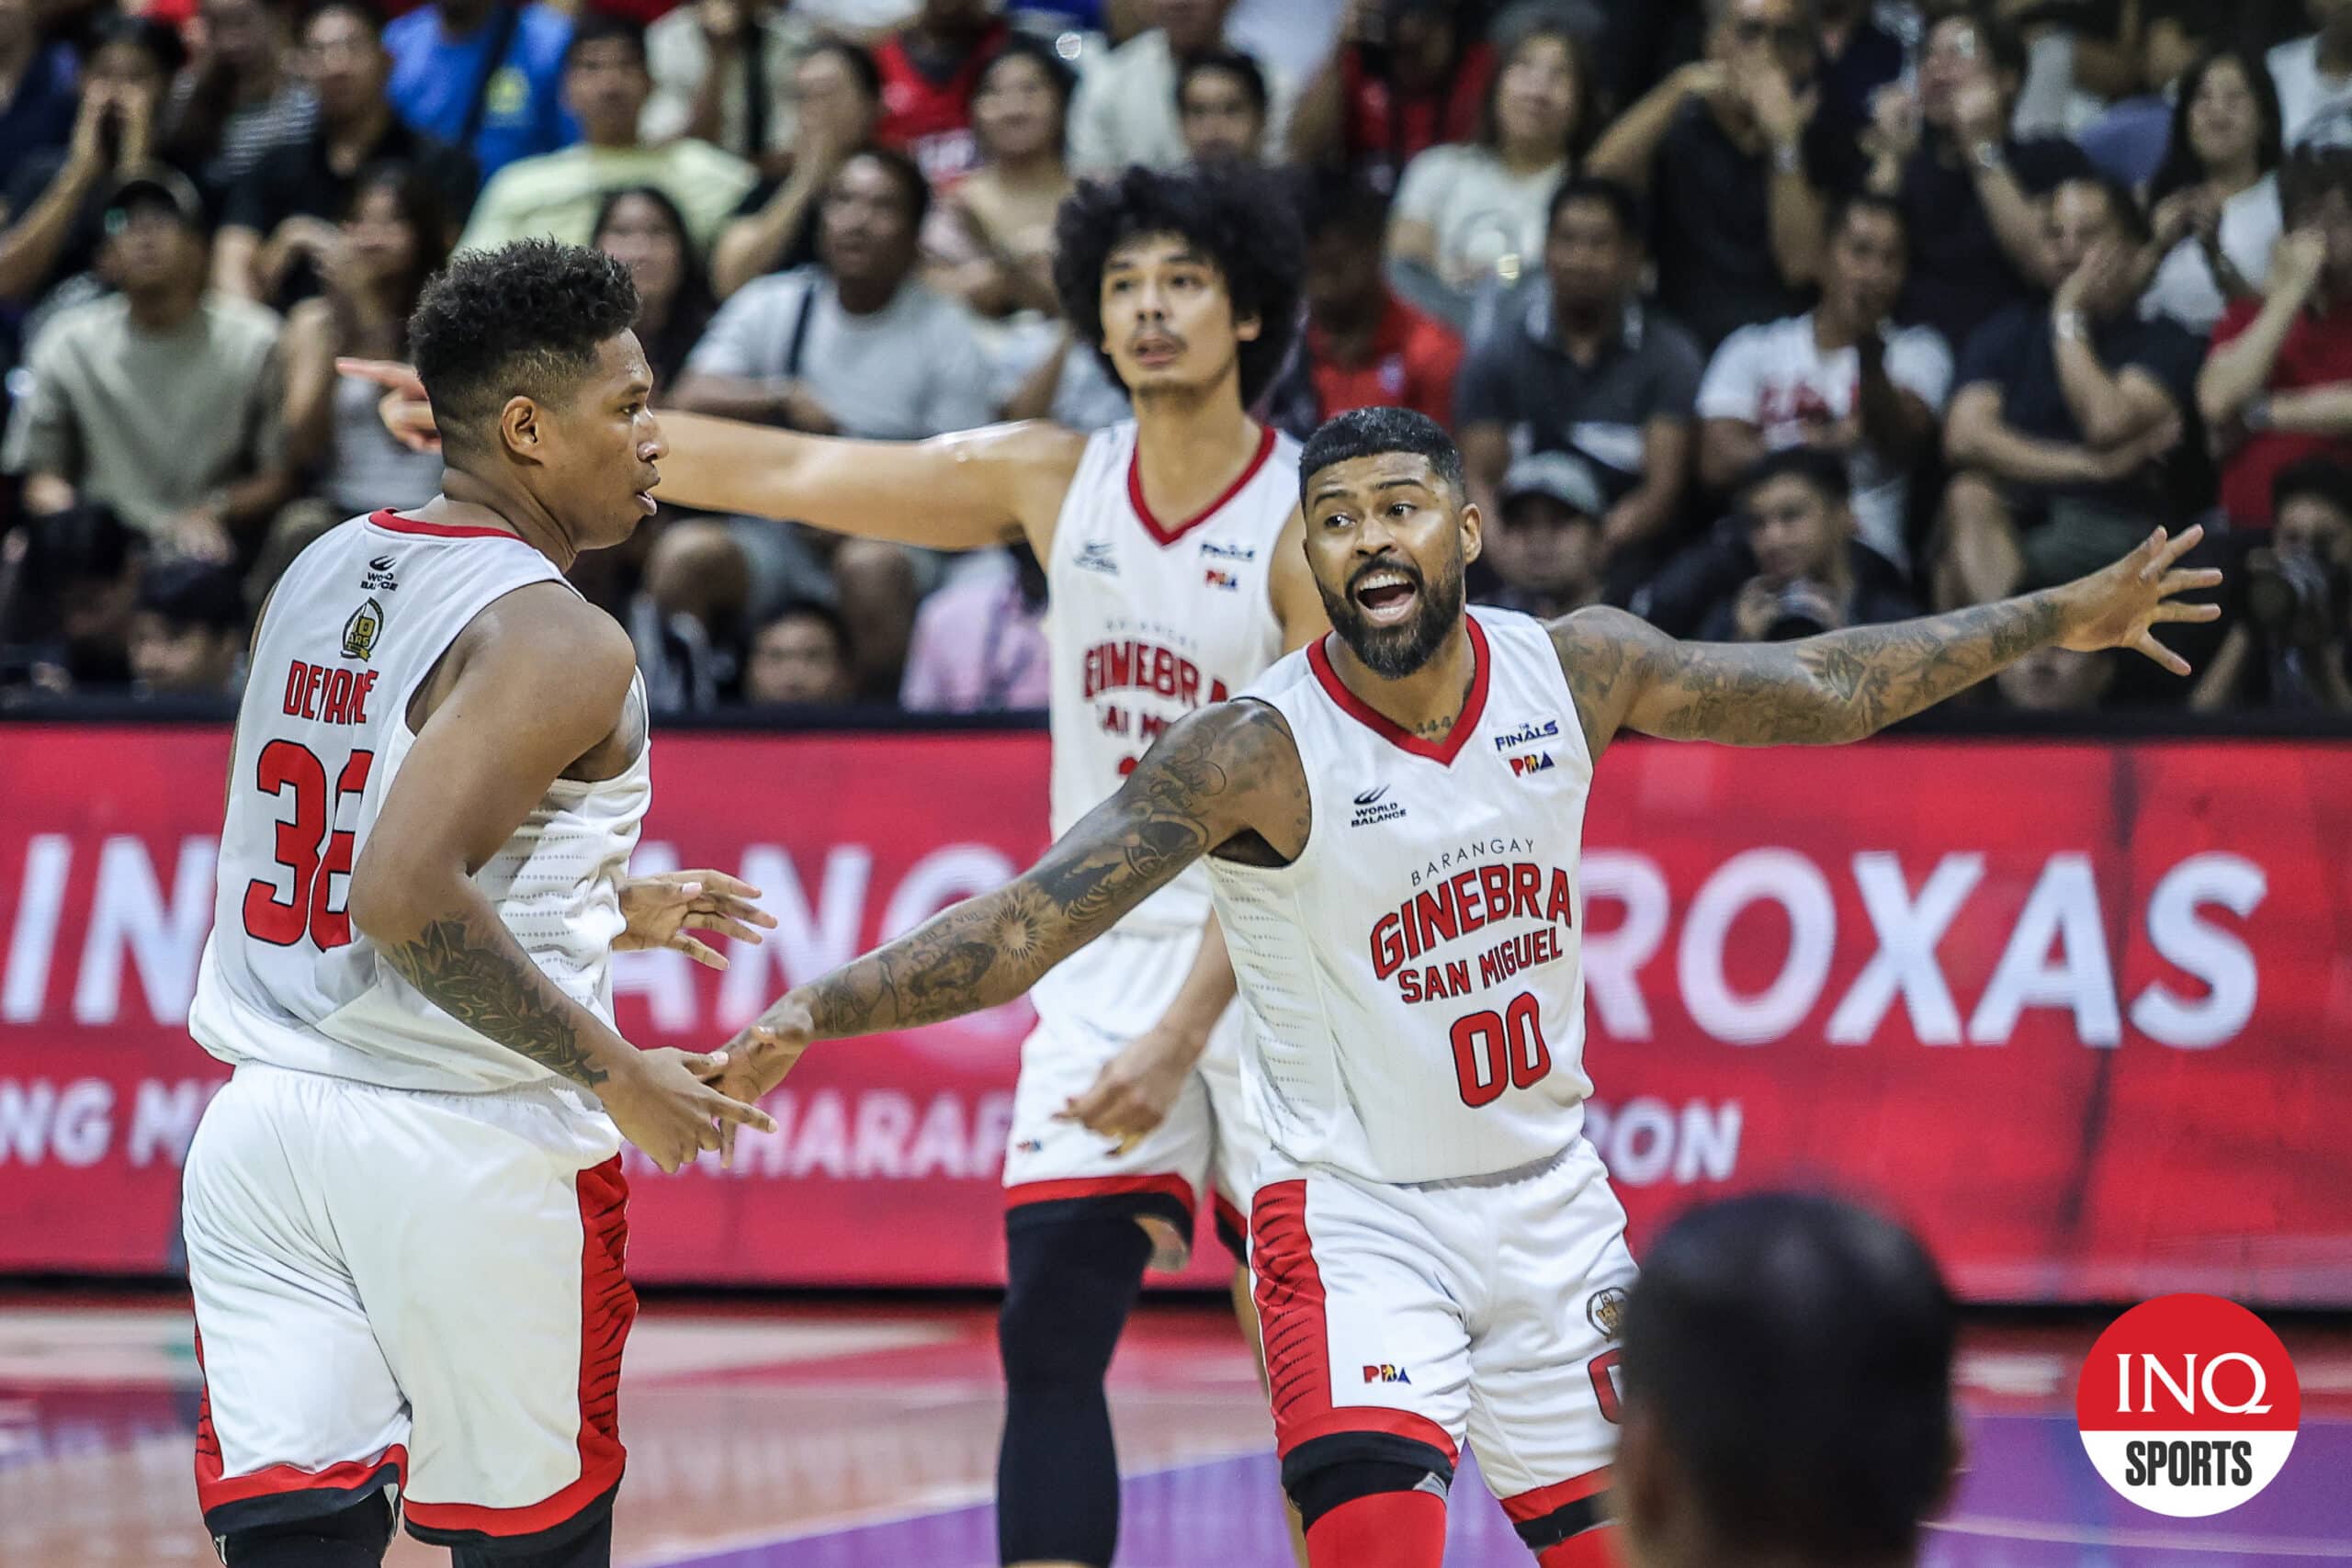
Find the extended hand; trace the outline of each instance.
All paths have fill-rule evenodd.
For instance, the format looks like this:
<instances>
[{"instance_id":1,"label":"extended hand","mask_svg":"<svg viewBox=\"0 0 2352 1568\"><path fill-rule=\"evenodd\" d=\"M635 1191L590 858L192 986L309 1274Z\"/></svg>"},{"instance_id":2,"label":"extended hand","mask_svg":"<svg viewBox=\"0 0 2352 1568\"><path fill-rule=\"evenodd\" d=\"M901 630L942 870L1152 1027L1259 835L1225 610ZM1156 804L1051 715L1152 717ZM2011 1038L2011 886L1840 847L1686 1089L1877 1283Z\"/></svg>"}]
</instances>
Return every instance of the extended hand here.
<instances>
[{"instance_id":1,"label":"extended hand","mask_svg":"<svg viewBox=\"0 0 2352 1568\"><path fill-rule=\"evenodd\" d=\"M337 373L372 381L388 389L379 406L379 418L393 437L410 450L438 453L441 446L432 410L424 385L412 367L398 362L340 357L335 362Z\"/></svg>"},{"instance_id":2,"label":"extended hand","mask_svg":"<svg viewBox=\"0 0 2352 1568\"><path fill-rule=\"evenodd\" d=\"M596 1091L620 1132L667 1173L673 1173L705 1149L731 1149L733 1129L740 1124L775 1132L775 1122L754 1105L724 1092L723 1076L732 1065L728 1052L706 1055L665 1048L641 1052L632 1064L611 1074Z\"/></svg>"},{"instance_id":3,"label":"extended hand","mask_svg":"<svg viewBox=\"0 0 2352 1568\"><path fill-rule=\"evenodd\" d=\"M1079 1122L1091 1132L1118 1142L1120 1153L1161 1124L1176 1102L1200 1055L1204 1041L1159 1026L1143 1032L1104 1065L1090 1088L1069 1102L1056 1119Z\"/></svg>"},{"instance_id":4,"label":"extended hand","mask_svg":"<svg viewBox=\"0 0 2352 1568\"><path fill-rule=\"evenodd\" d=\"M737 1036L722 1054L727 1065L718 1082L727 1095L748 1103L755 1103L780 1084L816 1037L810 1010L788 992ZM735 1139L732 1126L721 1126L719 1145L723 1166L731 1164Z\"/></svg>"},{"instance_id":5,"label":"extended hand","mask_svg":"<svg viewBox=\"0 0 2352 1568\"><path fill-rule=\"evenodd\" d=\"M2163 622L2211 622L2221 615L2218 604L2179 602L2174 594L2219 585L2223 574L2216 569L2176 570L2174 564L2202 537L2202 526L2193 526L2173 539L2159 526L2146 541L2113 565L2059 589L2065 601L2065 628L2059 639L2060 646L2081 652L2125 647L2139 651L2176 675L2189 675L2191 666L2154 637L2153 625Z\"/></svg>"},{"instance_id":6,"label":"extended hand","mask_svg":"<svg viewBox=\"0 0 2352 1568\"><path fill-rule=\"evenodd\" d=\"M629 878L620 885L619 902L627 929L612 944L616 951L667 947L681 952L707 967L724 971L729 960L690 933L692 930L711 931L755 944L763 940L753 927L775 929L777 920L750 901L762 897L758 888L716 871L699 869Z\"/></svg>"}]
</instances>

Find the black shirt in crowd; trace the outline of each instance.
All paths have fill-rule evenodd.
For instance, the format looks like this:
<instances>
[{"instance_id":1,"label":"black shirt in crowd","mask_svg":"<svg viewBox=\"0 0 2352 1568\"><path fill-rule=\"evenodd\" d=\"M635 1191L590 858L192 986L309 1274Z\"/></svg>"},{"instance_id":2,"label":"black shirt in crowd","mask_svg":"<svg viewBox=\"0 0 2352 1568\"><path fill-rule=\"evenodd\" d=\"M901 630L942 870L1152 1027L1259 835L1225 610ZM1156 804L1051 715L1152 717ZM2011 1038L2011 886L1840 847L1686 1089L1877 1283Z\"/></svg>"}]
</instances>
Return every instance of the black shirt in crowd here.
<instances>
[{"instance_id":1,"label":"black shirt in crowd","mask_svg":"<svg viewBox=\"0 0 2352 1568\"><path fill-rule=\"evenodd\" d=\"M1931 326L1958 346L2005 306L2032 299L2040 287L2013 267L1975 189L1975 168L1964 159L1947 166L1931 140L1915 150L1905 167L1898 197L1908 231L1909 267L1906 285L1895 312L1898 320ZM2073 141L2060 137L2007 141L2004 157L2014 177L2029 195L2041 196L2072 177L2094 173L2086 157Z\"/></svg>"},{"instance_id":2,"label":"black shirt in crowd","mask_svg":"<svg viewBox=\"0 0 2352 1568\"><path fill-rule=\"evenodd\" d=\"M396 163L412 165L439 194L452 239L462 225L479 187L474 162L467 152L410 129L395 117L375 146L345 175L330 166L323 128L297 142L271 148L230 191L221 223L251 230L265 241L287 219L302 216L340 223L345 218L362 175L377 165ZM284 306L318 293L322 285L308 257L297 260L274 304Z\"/></svg>"}]
</instances>

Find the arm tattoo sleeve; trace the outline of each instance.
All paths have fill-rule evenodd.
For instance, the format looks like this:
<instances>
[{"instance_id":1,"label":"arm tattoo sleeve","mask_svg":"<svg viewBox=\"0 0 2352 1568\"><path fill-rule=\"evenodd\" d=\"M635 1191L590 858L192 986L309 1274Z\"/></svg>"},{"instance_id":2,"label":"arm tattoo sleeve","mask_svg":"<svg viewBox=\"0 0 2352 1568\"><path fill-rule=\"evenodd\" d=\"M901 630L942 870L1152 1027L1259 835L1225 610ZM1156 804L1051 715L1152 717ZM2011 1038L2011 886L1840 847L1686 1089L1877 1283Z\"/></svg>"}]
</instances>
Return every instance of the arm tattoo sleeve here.
<instances>
[{"instance_id":1,"label":"arm tattoo sleeve","mask_svg":"<svg viewBox=\"0 0 2352 1568\"><path fill-rule=\"evenodd\" d=\"M1145 757L1121 791L1078 823L1031 870L1005 886L955 906L894 942L810 983L803 992L820 1037L837 1038L934 1022L1010 1001L1226 839L1252 826L1265 805L1295 808L1301 841L1307 802L1294 748L1279 719L1259 704L1227 704L1186 719ZM1291 788L1282 793L1286 761Z\"/></svg>"},{"instance_id":2,"label":"arm tattoo sleeve","mask_svg":"<svg viewBox=\"0 0 2352 1568\"><path fill-rule=\"evenodd\" d=\"M594 1088L608 1077L584 1048L565 999L502 928L484 932L476 919L463 912L428 920L413 938L380 949L387 960L418 991L456 1020L498 1043L575 1082Z\"/></svg>"},{"instance_id":3,"label":"arm tattoo sleeve","mask_svg":"<svg viewBox=\"0 0 2352 1568\"><path fill-rule=\"evenodd\" d=\"M2056 595L2045 592L1931 617L1860 627L1777 645L1679 643L1620 611L1582 611L1555 625L1554 637L1595 754L1618 722L1662 737L1745 745L1844 742L1860 739L1950 697L2062 634L2062 613Z\"/></svg>"}]
</instances>

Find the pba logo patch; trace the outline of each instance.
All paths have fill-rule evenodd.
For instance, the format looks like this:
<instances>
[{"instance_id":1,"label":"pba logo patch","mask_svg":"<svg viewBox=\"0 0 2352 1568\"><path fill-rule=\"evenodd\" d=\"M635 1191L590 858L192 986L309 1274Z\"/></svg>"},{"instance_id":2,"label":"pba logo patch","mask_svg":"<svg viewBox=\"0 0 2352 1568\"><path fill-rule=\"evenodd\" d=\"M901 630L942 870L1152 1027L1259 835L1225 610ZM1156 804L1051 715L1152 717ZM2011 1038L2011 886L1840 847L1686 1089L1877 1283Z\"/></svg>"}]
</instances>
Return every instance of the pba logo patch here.
<instances>
[{"instance_id":1,"label":"pba logo patch","mask_svg":"<svg viewBox=\"0 0 2352 1568\"><path fill-rule=\"evenodd\" d=\"M1555 765L1553 756L1547 750L1512 756L1508 759L1513 775L1523 776L1553 769Z\"/></svg>"},{"instance_id":2,"label":"pba logo patch","mask_svg":"<svg viewBox=\"0 0 2352 1568\"><path fill-rule=\"evenodd\" d=\"M2123 1314L2100 1335L2086 1360L2077 1393L2077 1421L2086 1452L2102 1477L2125 1499L2173 1518L2217 1515L2251 1500L2275 1479L2294 1446L2300 1417L2300 1389L2293 1365L2278 1336L2251 1311L2217 1296L2184 1293L2155 1298Z\"/></svg>"},{"instance_id":3,"label":"pba logo patch","mask_svg":"<svg viewBox=\"0 0 2352 1568\"><path fill-rule=\"evenodd\" d=\"M1238 590L1241 580L1235 572L1215 567L1204 568L1204 581L1208 585L1229 591Z\"/></svg>"},{"instance_id":4,"label":"pba logo patch","mask_svg":"<svg viewBox=\"0 0 2352 1568\"><path fill-rule=\"evenodd\" d=\"M1375 1383L1409 1383L1409 1379L1404 1368L1392 1364L1366 1365L1363 1367L1363 1382L1367 1384Z\"/></svg>"},{"instance_id":5,"label":"pba logo patch","mask_svg":"<svg viewBox=\"0 0 2352 1568\"><path fill-rule=\"evenodd\" d=\"M381 604L372 597L365 601L346 621L343 637L343 653L345 657L365 660L369 659L380 635L384 615Z\"/></svg>"}]
</instances>

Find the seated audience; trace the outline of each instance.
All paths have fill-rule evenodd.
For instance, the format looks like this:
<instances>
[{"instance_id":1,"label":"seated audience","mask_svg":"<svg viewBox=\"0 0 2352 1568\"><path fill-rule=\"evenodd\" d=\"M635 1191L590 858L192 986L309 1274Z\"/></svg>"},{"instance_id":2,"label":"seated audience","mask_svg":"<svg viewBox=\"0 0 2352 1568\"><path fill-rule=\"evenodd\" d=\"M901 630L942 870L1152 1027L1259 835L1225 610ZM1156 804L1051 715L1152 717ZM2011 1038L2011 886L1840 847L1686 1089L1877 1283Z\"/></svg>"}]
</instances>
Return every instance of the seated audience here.
<instances>
[{"instance_id":1,"label":"seated audience","mask_svg":"<svg viewBox=\"0 0 2352 1568\"><path fill-rule=\"evenodd\" d=\"M1905 40L1880 22L1881 8L1870 0L1812 0L1810 15L1817 62L1818 107L1815 115L1821 132L1849 157L1859 152L1860 140L1871 123L1879 93L1902 80L1910 63Z\"/></svg>"},{"instance_id":2,"label":"seated audience","mask_svg":"<svg viewBox=\"0 0 2352 1568\"><path fill-rule=\"evenodd\" d=\"M187 176L160 164L119 182L107 206L101 268L119 292L62 311L30 346L31 395L13 410L5 468L25 477L28 509L54 512L85 502L103 503L164 550L211 560L250 562L271 517L292 493L281 440L277 318L260 305L208 292L209 231L199 197Z\"/></svg>"},{"instance_id":3,"label":"seated audience","mask_svg":"<svg viewBox=\"0 0 2352 1568\"><path fill-rule=\"evenodd\" d=\"M241 686L248 622L245 602L237 573L225 566L196 561L167 561L150 566L142 574L128 639L128 659L137 693L144 697L233 697Z\"/></svg>"},{"instance_id":4,"label":"seated audience","mask_svg":"<svg viewBox=\"0 0 2352 1568\"><path fill-rule=\"evenodd\" d=\"M2273 482L2274 517L2269 546L2250 550L2235 588L2238 610L2217 654L2208 660L2189 702L2198 711L2234 711L2252 705L2352 714L2352 468L2327 457L2307 457L2280 468Z\"/></svg>"},{"instance_id":5,"label":"seated audience","mask_svg":"<svg viewBox=\"0 0 2352 1568\"><path fill-rule=\"evenodd\" d=\"M752 636L742 675L742 700L752 705L833 705L849 703L854 696L848 629L837 611L821 604L803 602L787 604L765 621Z\"/></svg>"},{"instance_id":6,"label":"seated audience","mask_svg":"<svg viewBox=\"0 0 2352 1568\"><path fill-rule=\"evenodd\" d=\"M1383 193L1391 191L1409 161L1436 144L1473 142L1494 66L1493 49L1452 0L1351 0L1337 47L1304 88L1291 122L1287 150L1291 162L1312 167L1335 165Z\"/></svg>"},{"instance_id":7,"label":"seated audience","mask_svg":"<svg viewBox=\"0 0 2352 1568\"><path fill-rule=\"evenodd\" d=\"M1798 446L1759 457L1743 479L1736 503L1756 572L1702 619L1698 636L1703 640L1757 642L1790 640L1850 626L1899 620L1917 614L1917 607L1887 561L1856 539L1848 467L1836 454Z\"/></svg>"},{"instance_id":8,"label":"seated audience","mask_svg":"<svg viewBox=\"0 0 2352 1568\"><path fill-rule=\"evenodd\" d=\"M456 149L412 130L394 115L384 95L391 62L381 42L379 17L363 0L328 0L311 14L302 32L301 62L317 100L317 119L300 141L266 151L230 192L213 252L214 287L284 309L322 290L321 264L340 242L339 224L351 207L364 171L385 163L410 165L434 186L448 232L434 241L446 251L471 206L479 185L470 158Z\"/></svg>"},{"instance_id":9,"label":"seated audience","mask_svg":"<svg viewBox=\"0 0 2352 1568\"><path fill-rule=\"evenodd\" d=\"M2208 336L2231 301L2258 297L2284 220L2275 172L2281 159L2277 102L2259 62L2246 54L2211 55L2194 63L2181 79L2170 150L2147 191L2155 246L2164 254L2142 301L2143 312L2165 314L2199 337Z\"/></svg>"},{"instance_id":10,"label":"seated audience","mask_svg":"<svg viewBox=\"0 0 2352 1568\"><path fill-rule=\"evenodd\" d=\"M1086 68L1071 109L1071 164L1081 176L1112 174L1134 163L1164 169L1181 166L1187 155L1178 115L1176 90L1180 61L1237 47L1225 29L1234 0L1143 0L1141 10L1150 25ZM1288 122L1289 84L1279 73L1268 72L1273 130L1278 141Z\"/></svg>"},{"instance_id":11,"label":"seated audience","mask_svg":"<svg viewBox=\"0 0 2352 1568\"><path fill-rule=\"evenodd\" d=\"M1051 276L1052 230L1059 205L1074 186L1065 161L1067 111L1076 78L1048 43L1016 34L983 68L974 91L971 116L979 164L938 199L924 234L929 264L925 281L983 315L1000 318L1016 311L1059 313Z\"/></svg>"},{"instance_id":12,"label":"seated audience","mask_svg":"<svg viewBox=\"0 0 2352 1568\"><path fill-rule=\"evenodd\" d=\"M1891 199L1864 193L1848 198L1831 211L1819 304L1808 313L1736 332L1715 352L1698 393L1701 478L1711 490L1727 492L1765 452L1802 445L1834 453L1848 463L1860 543L1906 571L1911 559L1906 506L1911 472L1932 451L1952 377L1951 352L1930 328L1896 326L1888 319L1903 283L1906 250L1902 210Z\"/></svg>"},{"instance_id":13,"label":"seated audience","mask_svg":"<svg viewBox=\"0 0 2352 1568\"><path fill-rule=\"evenodd\" d=\"M1549 203L1567 175L1593 112L1585 82L1589 73L1575 36L1562 29L1542 26L1527 31L1506 51L1485 101L1476 141L1437 145L1417 155L1403 172L1391 216L1386 254L1392 288L1412 306L1462 332L1468 329L1480 297L1491 284L1510 285L1539 271Z\"/></svg>"},{"instance_id":14,"label":"seated audience","mask_svg":"<svg viewBox=\"0 0 2352 1568\"><path fill-rule=\"evenodd\" d=\"M1329 418L1359 407L1389 405L1411 408L1444 425L1452 425L1454 384L1462 365L1463 346L1458 334L1398 300L1385 282L1379 248L1386 220L1386 203L1368 186L1344 186L1306 195L1305 297L1308 318L1296 359L1274 389L1272 406L1275 422L1301 438Z\"/></svg>"},{"instance_id":15,"label":"seated audience","mask_svg":"<svg viewBox=\"0 0 2352 1568\"><path fill-rule=\"evenodd\" d=\"M562 101L563 63L573 24L568 11L540 0L434 0L388 23L381 36L393 62L386 94L409 127L469 153L485 180L518 159L553 152L577 140L580 131Z\"/></svg>"},{"instance_id":16,"label":"seated audience","mask_svg":"<svg viewBox=\"0 0 2352 1568\"><path fill-rule=\"evenodd\" d=\"M2221 502L2233 527L2260 530L2269 526L2273 480L2281 468L2302 457L2319 456L2352 462L2352 151L2300 152L2287 163L2280 178L2281 209L2288 231L2275 246L2262 298L2233 302L2225 310L2212 334L2212 349L2198 379L2198 406L2222 450Z\"/></svg>"},{"instance_id":17,"label":"seated audience","mask_svg":"<svg viewBox=\"0 0 2352 1568\"><path fill-rule=\"evenodd\" d=\"M874 60L882 79L882 113L873 130L876 141L910 153L933 186L949 186L971 169L977 158L970 119L972 94L981 71L1010 37L1010 28L989 0L923 0L913 19L875 46Z\"/></svg>"},{"instance_id":18,"label":"seated audience","mask_svg":"<svg viewBox=\"0 0 2352 1568\"><path fill-rule=\"evenodd\" d=\"M1251 57L1230 51L1219 51L1189 58L1180 63L1177 88L1180 125L1189 158L1194 163L1226 160L1252 164L1261 161L1269 107L1264 73Z\"/></svg>"},{"instance_id":19,"label":"seated audience","mask_svg":"<svg viewBox=\"0 0 2352 1568\"><path fill-rule=\"evenodd\" d=\"M490 249L521 238L547 237L575 244L586 243L604 195L618 186L650 185L663 190L684 216L696 244L708 244L758 179L750 164L689 137L650 146L639 139L639 118L650 89L641 29L618 18L589 13L580 20L564 53L564 99L582 128L582 140L560 151L518 160L494 174L483 189L460 242L461 248Z\"/></svg>"},{"instance_id":20,"label":"seated audience","mask_svg":"<svg viewBox=\"0 0 2352 1568\"><path fill-rule=\"evenodd\" d=\"M30 645L30 685L51 694L128 686L131 677L128 646L142 573L145 541L105 506L85 504L28 520L21 583L12 612L18 623L5 629L0 644Z\"/></svg>"},{"instance_id":21,"label":"seated audience","mask_svg":"<svg viewBox=\"0 0 2352 1568\"><path fill-rule=\"evenodd\" d=\"M899 700L909 710L961 713L1045 709L1049 702L1050 654L1046 635L1046 583L1043 570L1025 543L991 554L992 564L966 570L924 600L917 615Z\"/></svg>"},{"instance_id":22,"label":"seated audience","mask_svg":"<svg viewBox=\"0 0 2352 1568\"><path fill-rule=\"evenodd\" d=\"M62 39L44 36L45 8L34 0L0 0L0 190L7 189L18 163L31 154L64 147L70 139L77 112L80 64L74 48Z\"/></svg>"},{"instance_id":23,"label":"seated audience","mask_svg":"<svg viewBox=\"0 0 2352 1568\"><path fill-rule=\"evenodd\" d=\"M716 299L684 217L665 191L650 186L623 187L607 193L594 223L589 243L628 266L640 304L635 329L653 376L656 400L663 400L717 310Z\"/></svg>"},{"instance_id":24,"label":"seated audience","mask_svg":"<svg viewBox=\"0 0 2352 1568\"><path fill-rule=\"evenodd\" d=\"M2079 652L2052 644L2032 649L1995 674L1995 688L2003 705L2015 711L2031 713L2083 713L2101 707L2115 683L2117 674L2114 651Z\"/></svg>"},{"instance_id":25,"label":"seated audience","mask_svg":"<svg viewBox=\"0 0 2352 1568\"><path fill-rule=\"evenodd\" d=\"M656 143L682 136L699 139L775 175L788 166L797 127L797 66L821 36L806 6L790 0L696 0L677 5L647 26L647 61L653 85L639 127L645 141Z\"/></svg>"},{"instance_id":26,"label":"seated audience","mask_svg":"<svg viewBox=\"0 0 2352 1568\"><path fill-rule=\"evenodd\" d=\"M1601 489L1589 464L1564 452L1541 452L1514 461L1498 490L1499 514L1487 525L1478 570L1489 583L1479 601L1551 620L1600 601L1600 525L1605 507Z\"/></svg>"},{"instance_id":27,"label":"seated audience","mask_svg":"<svg viewBox=\"0 0 2352 1568\"><path fill-rule=\"evenodd\" d=\"M2291 149L2301 145L2315 131L2325 131L2352 110L2352 5L2344 0L2303 0L2316 31L2277 46L2268 52L2267 63L2280 102L2283 142Z\"/></svg>"},{"instance_id":28,"label":"seated audience","mask_svg":"<svg viewBox=\"0 0 2352 1568\"><path fill-rule=\"evenodd\" d=\"M880 111L881 80L871 55L854 44L831 39L812 46L795 71L799 107L798 131L786 171L763 179L741 202L711 249L711 278L722 300L756 277L815 260L816 213L824 191L851 152L870 143Z\"/></svg>"},{"instance_id":29,"label":"seated audience","mask_svg":"<svg viewBox=\"0 0 2352 1568\"><path fill-rule=\"evenodd\" d=\"M2139 40L2141 93L2116 103L2078 134L2078 144L2097 172L2138 190L2148 186L2166 161L2168 152L2183 144L2174 124L2183 97L2182 80L2221 40L2217 0L2142 0ZM2268 73L2248 56L2266 88Z\"/></svg>"},{"instance_id":30,"label":"seated audience","mask_svg":"<svg viewBox=\"0 0 2352 1568\"><path fill-rule=\"evenodd\" d=\"M1945 437L1946 455L1957 472L1946 492L1945 537L1934 568L1936 603L1945 608L1996 600L2019 590L2064 581L2110 562L2143 539L2155 524L2179 522L2181 498L2167 482L2164 456L2178 444L2197 375L2199 344L2167 319L2142 320L2132 307L2141 283L2138 251L2148 240L2143 219L2128 191L2091 177L2061 184L2052 202L2049 246L2063 280L2045 306L2014 306L1985 325L1962 355Z\"/></svg>"},{"instance_id":31,"label":"seated audience","mask_svg":"<svg viewBox=\"0 0 2352 1568\"><path fill-rule=\"evenodd\" d=\"M197 173L199 188L217 200L268 151L302 141L311 134L319 105L309 83L288 69L294 34L292 0L200 0L197 50L178 77L166 102L164 139Z\"/></svg>"}]
</instances>

